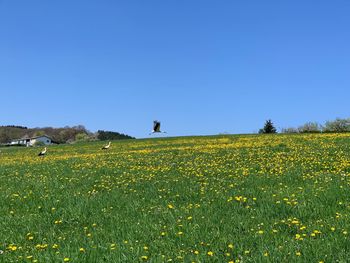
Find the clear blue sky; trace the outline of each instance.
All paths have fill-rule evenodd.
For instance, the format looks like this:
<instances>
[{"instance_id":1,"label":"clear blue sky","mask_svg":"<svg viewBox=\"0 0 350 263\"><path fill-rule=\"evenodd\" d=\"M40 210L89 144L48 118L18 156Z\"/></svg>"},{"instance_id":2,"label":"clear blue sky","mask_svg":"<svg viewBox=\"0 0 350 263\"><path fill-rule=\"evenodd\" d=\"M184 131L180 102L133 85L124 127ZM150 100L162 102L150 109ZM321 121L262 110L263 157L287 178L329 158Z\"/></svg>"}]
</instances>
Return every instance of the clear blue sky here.
<instances>
[{"instance_id":1,"label":"clear blue sky","mask_svg":"<svg viewBox=\"0 0 350 263\"><path fill-rule=\"evenodd\" d=\"M0 125L24 125L29 127L60 126L83 124L92 131L99 129L119 131L138 137L147 137L154 119L159 119L170 136L227 133L251 133L262 127L266 119L271 118L278 128L300 125L308 121L324 122L339 117L349 117L350 75L350 0L323 1L300 0L286 1L157 0L122 1L112 0L62 0L58 1L34 0L0 0Z\"/></svg>"}]
</instances>

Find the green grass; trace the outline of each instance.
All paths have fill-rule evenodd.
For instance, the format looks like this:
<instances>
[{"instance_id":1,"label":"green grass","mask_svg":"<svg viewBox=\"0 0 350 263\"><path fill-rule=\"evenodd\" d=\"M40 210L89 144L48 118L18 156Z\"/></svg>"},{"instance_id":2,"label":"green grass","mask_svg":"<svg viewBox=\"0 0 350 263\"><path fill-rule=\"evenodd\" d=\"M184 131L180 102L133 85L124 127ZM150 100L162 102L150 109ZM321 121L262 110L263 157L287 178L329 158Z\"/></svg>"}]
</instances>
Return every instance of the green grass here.
<instances>
[{"instance_id":1,"label":"green grass","mask_svg":"<svg viewBox=\"0 0 350 263\"><path fill-rule=\"evenodd\" d=\"M65 262L127 262L347 262L350 257L350 187L350 134L320 134L316 135L250 135L172 138L141 140L114 141L108 151L101 151L102 142L71 145L50 146L44 158L37 157L40 148L2 148L0 154L0 250L5 251L0 256L0 262Z\"/></svg>"}]
</instances>

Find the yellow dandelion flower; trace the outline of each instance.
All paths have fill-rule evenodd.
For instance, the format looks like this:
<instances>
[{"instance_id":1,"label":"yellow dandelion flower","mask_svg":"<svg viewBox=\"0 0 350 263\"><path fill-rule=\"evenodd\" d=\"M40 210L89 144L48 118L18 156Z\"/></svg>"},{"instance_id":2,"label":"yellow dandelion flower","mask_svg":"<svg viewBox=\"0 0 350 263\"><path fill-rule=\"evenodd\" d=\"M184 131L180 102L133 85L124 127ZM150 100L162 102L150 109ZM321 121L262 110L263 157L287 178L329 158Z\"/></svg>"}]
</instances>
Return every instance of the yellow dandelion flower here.
<instances>
[{"instance_id":1,"label":"yellow dandelion flower","mask_svg":"<svg viewBox=\"0 0 350 263\"><path fill-rule=\"evenodd\" d=\"M11 245L10 248L11 251L16 251L17 250L17 246L13 245Z\"/></svg>"}]
</instances>

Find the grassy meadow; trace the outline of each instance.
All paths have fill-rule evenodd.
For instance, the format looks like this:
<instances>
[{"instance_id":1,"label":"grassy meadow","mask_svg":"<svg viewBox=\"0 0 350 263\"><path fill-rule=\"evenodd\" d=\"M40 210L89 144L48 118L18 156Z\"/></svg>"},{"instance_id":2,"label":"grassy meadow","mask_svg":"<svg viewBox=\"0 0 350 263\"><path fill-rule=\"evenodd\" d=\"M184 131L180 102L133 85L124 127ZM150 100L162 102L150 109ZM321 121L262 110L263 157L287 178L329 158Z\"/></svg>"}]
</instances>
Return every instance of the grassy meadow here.
<instances>
[{"instance_id":1,"label":"grassy meadow","mask_svg":"<svg viewBox=\"0 0 350 263\"><path fill-rule=\"evenodd\" d=\"M231 262L350 262L350 134L313 134L307 135L249 135L171 138L136 140L113 141L110 150L101 151L102 142L67 145L50 146L46 156L40 159L37 155L41 148L1 148L0 157L0 251L0 262Z\"/></svg>"}]
</instances>

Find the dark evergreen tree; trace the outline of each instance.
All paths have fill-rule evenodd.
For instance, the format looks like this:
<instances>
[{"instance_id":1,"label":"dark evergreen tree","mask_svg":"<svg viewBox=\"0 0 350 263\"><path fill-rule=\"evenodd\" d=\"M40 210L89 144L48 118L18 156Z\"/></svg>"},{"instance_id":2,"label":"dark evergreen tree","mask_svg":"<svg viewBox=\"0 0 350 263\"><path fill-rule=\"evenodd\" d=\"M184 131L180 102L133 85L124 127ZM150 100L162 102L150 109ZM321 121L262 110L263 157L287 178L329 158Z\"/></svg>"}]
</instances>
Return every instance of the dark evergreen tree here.
<instances>
[{"instance_id":1,"label":"dark evergreen tree","mask_svg":"<svg viewBox=\"0 0 350 263\"><path fill-rule=\"evenodd\" d=\"M271 120L270 119L266 121L264 126L263 128L259 130L259 133L269 134L272 133L276 133L277 131L273 124Z\"/></svg>"}]
</instances>

